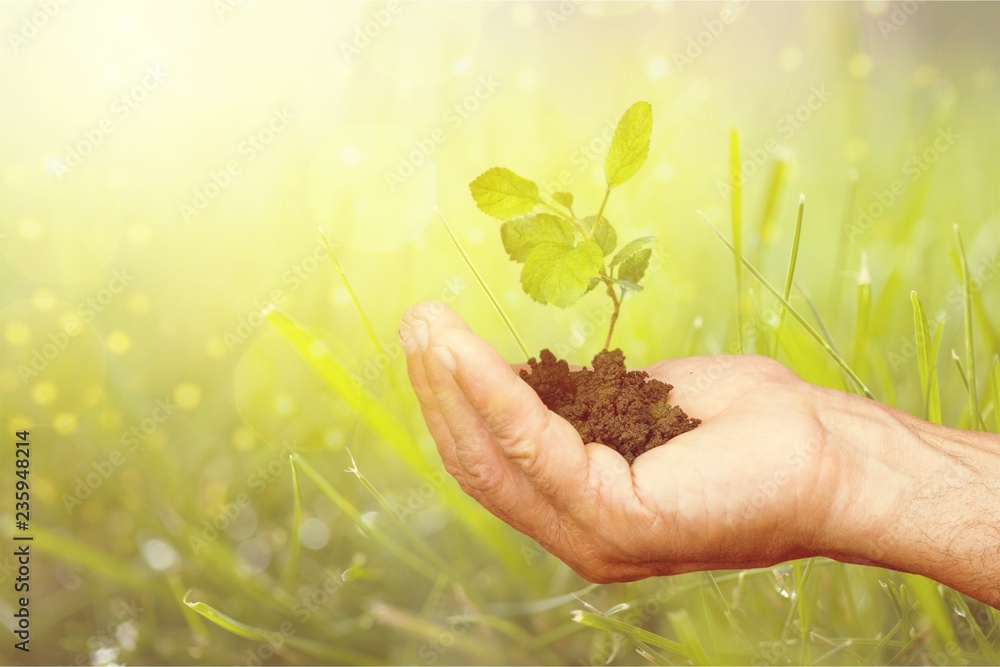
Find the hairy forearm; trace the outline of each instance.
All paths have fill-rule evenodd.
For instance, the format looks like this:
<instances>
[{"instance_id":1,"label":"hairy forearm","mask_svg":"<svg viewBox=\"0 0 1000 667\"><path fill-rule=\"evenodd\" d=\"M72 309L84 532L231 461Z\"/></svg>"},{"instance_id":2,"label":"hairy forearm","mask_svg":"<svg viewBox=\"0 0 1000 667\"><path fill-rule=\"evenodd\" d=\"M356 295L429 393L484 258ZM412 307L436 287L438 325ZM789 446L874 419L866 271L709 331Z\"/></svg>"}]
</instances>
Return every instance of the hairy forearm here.
<instances>
[{"instance_id":1,"label":"hairy forearm","mask_svg":"<svg viewBox=\"0 0 1000 667\"><path fill-rule=\"evenodd\" d=\"M836 406L836 410L819 409L828 435L828 447L843 459L844 480L830 510L826 555L849 562L873 564L927 576L1000 609L1000 436L958 430L932 424L874 401L825 390L821 391L818 401Z\"/></svg>"}]
</instances>

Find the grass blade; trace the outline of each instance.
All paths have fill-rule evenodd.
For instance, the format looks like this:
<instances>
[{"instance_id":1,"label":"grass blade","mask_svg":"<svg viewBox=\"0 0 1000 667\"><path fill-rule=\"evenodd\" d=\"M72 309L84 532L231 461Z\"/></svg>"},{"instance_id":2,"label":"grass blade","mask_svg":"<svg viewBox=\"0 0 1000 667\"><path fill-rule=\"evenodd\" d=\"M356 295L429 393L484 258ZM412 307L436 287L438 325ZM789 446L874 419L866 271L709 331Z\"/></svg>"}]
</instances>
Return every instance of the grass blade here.
<instances>
[{"instance_id":1,"label":"grass blade","mask_svg":"<svg viewBox=\"0 0 1000 667\"><path fill-rule=\"evenodd\" d=\"M911 291L911 302L913 307L915 335L919 370L924 406L924 414L926 419L935 423L941 423L941 414L940 393L937 375L936 362L937 350L931 338L927 317L921 301L916 291Z\"/></svg>"},{"instance_id":2,"label":"grass blade","mask_svg":"<svg viewBox=\"0 0 1000 667\"><path fill-rule=\"evenodd\" d=\"M693 356L697 347L704 322L703 317L699 315L694 318L691 325L684 348L685 351L683 356Z\"/></svg>"},{"instance_id":3,"label":"grass blade","mask_svg":"<svg viewBox=\"0 0 1000 667\"><path fill-rule=\"evenodd\" d=\"M147 573L86 544L37 526L31 525L34 536L31 546L32 552L37 551L95 574L126 587L143 590L148 588L153 575ZM13 535L13 531L5 526L1 531L9 540Z\"/></svg>"},{"instance_id":4,"label":"grass blade","mask_svg":"<svg viewBox=\"0 0 1000 667\"><path fill-rule=\"evenodd\" d=\"M803 219L805 195L800 193L799 205L790 255L783 295L786 302L789 301L794 278L802 224ZM774 346L771 357L776 358L778 350L780 337L780 331L782 327L785 315L783 306L779 311L779 316L776 331Z\"/></svg>"},{"instance_id":5,"label":"grass blade","mask_svg":"<svg viewBox=\"0 0 1000 667\"><path fill-rule=\"evenodd\" d=\"M742 175L740 166L739 137L737 129L733 127L730 134L730 175L732 231L735 249L735 276L738 335L741 353L745 352L743 340L742 287L742 268L740 260L742 254Z\"/></svg>"},{"instance_id":6,"label":"grass blade","mask_svg":"<svg viewBox=\"0 0 1000 667\"><path fill-rule=\"evenodd\" d=\"M647 644L668 650L682 657L690 658L687 650L682 644L624 622L591 612L580 610L574 610L571 617L573 621L582 625L614 633L619 633L624 635L634 642Z\"/></svg>"},{"instance_id":7,"label":"grass blade","mask_svg":"<svg viewBox=\"0 0 1000 667\"><path fill-rule=\"evenodd\" d=\"M950 643L957 643L955 632L951 620L948 608L942 596L937 583L929 579L916 575L911 575L907 577L916 605L930 622L934 630L933 636L945 646Z\"/></svg>"},{"instance_id":8,"label":"grass blade","mask_svg":"<svg viewBox=\"0 0 1000 667\"><path fill-rule=\"evenodd\" d=\"M332 355L327 347L298 323L273 306L268 306L263 313L268 321L293 347L352 410L357 413L367 426L384 441L414 470L426 475L431 472L431 468L421 455L416 443L407 430L369 393L355 382L350 375Z\"/></svg>"},{"instance_id":9,"label":"grass blade","mask_svg":"<svg viewBox=\"0 0 1000 667\"><path fill-rule=\"evenodd\" d=\"M992 371L993 408L995 428L996 432L1000 434L1000 355L994 355Z\"/></svg>"},{"instance_id":10,"label":"grass blade","mask_svg":"<svg viewBox=\"0 0 1000 667\"><path fill-rule=\"evenodd\" d=\"M968 386L971 414L974 429L982 427L985 431L985 424L980 413L977 386L976 362L974 348L974 330L971 282L967 258L962 237L957 224L953 228L958 249L962 272L962 279L964 311L966 358L968 371Z\"/></svg>"},{"instance_id":11,"label":"grass blade","mask_svg":"<svg viewBox=\"0 0 1000 667\"><path fill-rule=\"evenodd\" d=\"M384 496L359 469L353 456L349 449L347 453L351 460L351 467L346 470L356 476L363 486L401 529L414 546L428 562L433 564L453 581L461 581L453 571L450 565L443 560L440 556L429 549L426 544L401 517ZM465 582L461 582L467 590L474 590Z\"/></svg>"},{"instance_id":12,"label":"grass blade","mask_svg":"<svg viewBox=\"0 0 1000 667\"><path fill-rule=\"evenodd\" d=\"M808 611L804 594L804 590L808 575L804 568L801 560L795 560L793 564L793 575L796 594L795 598L800 630L800 663L804 665L811 664L810 646L809 637L810 633L809 629L810 625L808 615Z\"/></svg>"},{"instance_id":13,"label":"grass blade","mask_svg":"<svg viewBox=\"0 0 1000 667\"><path fill-rule=\"evenodd\" d=\"M187 607L218 626L239 637L271 646L273 646L275 634L287 645L310 655L340 662L365 665L375 665L380 663L373 657L350 649L337 647L287 634L269 631L245 624L203 602L189 600L190 591L184 596L183 602Z\"/></svg>"},{"instance_id":14,"label":"grass blade","mask_svg":"<svg viewBox=\"0 0 1000 667\"><path fill-rule=\"evenodd\" d=\"M291 591L297 576L301 554L301 537L300 532L303 516L300 487L297 469L294 457L289 457L292 481L293 501L293 516L289 539L288 560L282 574L282 585L286 590Z\"/></svg>"},{"instance_id":15,"label":"grass blade","mask_svg":"<svg viewBox=\"0 0 1000 667\"><path fill-rule=\"evenodd\" d=\"M775 236L774 215L789 173L789 162L782 156L777 156L772 172L764 205L761 216L760 233L761 244L768 244L772 242ZM759 259L759 252L756 257Z\"/></svg>"},{"instance_id":16,"label":"grass blade","mask_svg":"<svg viewBox=\"0 0 1000 667\"><path fill-rule=\"evenodd\" d=\"M758 282L780 301L782 305L803 327L810 335L827 353L850 378L857 388L864 396L874 399L874 397L860 378L854 371L822 336L808 323L802 315L785 300L782 296L764 277L759 271L742 256L737 255L737 257ZM735 250L733 246L711 222L699 211L704 221L726 247L735 254Z\"/></svg>"},{"instance_id":17,"label":"grass blade","mask_svg":"<svg viewBox=\"0 0 1000 667\"><path fill-rule=\"evenodd\" d=\"M861 377L868 375L868 347L870 330L871 308L871 278L869 273L866 253L861 252L861 266L857 281L858 288L857 297L855 334L854 339L853 366Z\"/></svg>"},{"instance_id":18,"label":"grass blade","mask_svg":"<svg viewBox=\"0 0 1000 667\"><path fill-rule=\"evenodd\" d=\"M358 386L331 354L325 345L294 320L272 306L266 309L264 314L269 323L288 341L310 367L330 386L376 435L385 441L414 471L434 483L434 470L421 455L417 441L378 401L362 388ZM496 554L500 554L509 565L517 567L523 560L513 544L482 521L482 515L472 505L470 499L454 485L437 485L442 495L449 500L449 506L472 532L489 544Z\"/></svg>"},{"instance_id":19,"label":"grass blade","mask_svg":"<svg viewBox=\"0 0 1000 667\"><path fill-rule=\"evenodd\" d=\"M360 303L337 258L328 239L321 228L319 233L326 250L332 261L355 309L359 315L366 332L376 351L380 357L390 358L386 353ZM386 371L393 389L400 390L401 386L391 366L387 364Z\"/></svg>"},{"instance_id":20,"label":"grass blade","mask_svg":"<svg viewBox=\"0 0 1000 667\"><path fill-rule=\"evenodd\" d=\"M848 239L853 241L851 234L853 215L857 194L859 174L856 168L852 167L847 171L847 186L841 224L841 233L838 237L834 264L830 272L834 275L840 275L846 268L846 252ZM839 316L842 293L841 285L838 280L833 290L833 304L831 310L835 317Z\"/></svg>"},{"instance_id":21,"label":"grass blade","mask_svg":"<svg viewBox=\"0 0 1000 667\"><path fill-rule=\"evenodd\" d=\"M690 660L696 665L710 665L716 663L708 655L702 646L689 614L685 609L668 613L668 620L688 653Z\"/></svg>"},{"instance_id":22,"label":"grass blade","mask_svg":"<svg viewBox=\"0 0 1000 667\"><path fill-rule=\"evenodd\" d=\"M292 458L328 498L365 533L369 535L397 558L434 583L440 574L449 574L437 571L433 566L398 543L394 539L379 528L364 521L361 512L341 494L309 464L298 454L293 454Z\"/></svg>"},{"instance_id":23,"label":"grass blade","mask_svg":"<svg viewBox=\"0 0 1000 667\"><path fill-rule=\"evenodd\" d=\"M526 359L532 356L513 324L501 305L494 295L466 252L441 211L435 207L435 211L463 259L494 308L517 343Z\"/></svg>"},{"instance_id":24,"label":"grass blade","mask_svg":"<svg viewBox=\"0 0 1000 667\"><path fill-rule=\"evenodd\" d=\"M949 591L956 608L961 614L968 625L972 635L979 649L989 664L997 664L1000 659L1000 654L997 650L988 640L970 609L963 595L955 591Z\"/></svg>"}]
</instances>

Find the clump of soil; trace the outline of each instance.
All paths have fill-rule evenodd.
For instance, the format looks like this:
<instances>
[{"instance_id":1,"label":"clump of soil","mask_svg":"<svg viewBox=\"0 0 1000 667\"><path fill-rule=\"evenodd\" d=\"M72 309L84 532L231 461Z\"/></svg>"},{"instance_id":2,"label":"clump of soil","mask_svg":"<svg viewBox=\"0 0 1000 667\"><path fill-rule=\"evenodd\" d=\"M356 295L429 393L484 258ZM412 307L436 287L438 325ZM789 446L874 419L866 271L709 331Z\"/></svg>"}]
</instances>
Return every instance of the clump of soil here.
<instances>
[{"instance_id":1,"label":"clump of soil","mask_svg":"<svg viewBox=\"0 0 1000 667\"><path fill-rule=\"evenodd\" d=\"M547 407L569 421L579 432L584 442L597 442L614 448L631 464L640 454L698 426L701 420L690 418L680 407L667 404L667 397L673 386L649 377L645 371L627 371L621 349L600 351L593 359L593 369L570 370L566 360L559 360L546 348L540 354L540 362L532 357L528 362L532 372L523 369L519 374L536 392Z\"/></svg>"}]
</instances>

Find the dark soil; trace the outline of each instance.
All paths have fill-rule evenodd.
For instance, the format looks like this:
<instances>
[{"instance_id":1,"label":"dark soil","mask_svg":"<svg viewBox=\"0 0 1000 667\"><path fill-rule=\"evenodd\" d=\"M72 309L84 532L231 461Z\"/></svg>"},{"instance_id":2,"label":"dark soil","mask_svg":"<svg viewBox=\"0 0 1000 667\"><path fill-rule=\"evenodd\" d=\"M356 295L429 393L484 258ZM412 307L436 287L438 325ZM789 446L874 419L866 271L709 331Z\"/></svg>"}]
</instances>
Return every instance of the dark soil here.
<instances>
[{"instance_id":1,"label":"dark soil","mask_svg":"<svg viewBox=\"0 0 1000 667\"><path fill-rule=\"evenodd\" d=\"M541 362L532 357L528 362L532 372L522 370L519 375L535 390L547 407L569 421L579 432L584 442L597 442L614 448L631 464L640 454L698 426L701 420L689 418L681 408L667 404L667 397L673 386L649 377L645 371L627 371L621 349L601 350L593 360L593 369L570 370L566 361L557 359L547 348L540 353Z\"/></svg>"}]
</instances>

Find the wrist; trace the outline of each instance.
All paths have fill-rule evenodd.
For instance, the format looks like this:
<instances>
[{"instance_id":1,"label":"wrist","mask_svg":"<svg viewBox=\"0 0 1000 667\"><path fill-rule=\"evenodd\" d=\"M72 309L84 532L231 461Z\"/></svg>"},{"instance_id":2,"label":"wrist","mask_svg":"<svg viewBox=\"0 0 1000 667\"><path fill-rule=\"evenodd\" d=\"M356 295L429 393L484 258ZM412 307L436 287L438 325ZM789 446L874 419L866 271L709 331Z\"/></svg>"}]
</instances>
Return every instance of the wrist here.
<instances>
[{"instance_id":1,"label":"wrist","mask_svg":"<svg viewBox=\"0 0 1000 667\"><path fill-rule=\"evenodd\" d=\"M826 435L825 455L836 459L841 481L829 508L818 544L819 553L845 562L874 565L925 575L994 605L1000 605L1000 438L986 434L966 432L932 424L875 401L830 390L821 390L817 410Z\"/></svg>"}]
</instances>

